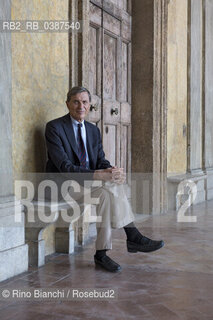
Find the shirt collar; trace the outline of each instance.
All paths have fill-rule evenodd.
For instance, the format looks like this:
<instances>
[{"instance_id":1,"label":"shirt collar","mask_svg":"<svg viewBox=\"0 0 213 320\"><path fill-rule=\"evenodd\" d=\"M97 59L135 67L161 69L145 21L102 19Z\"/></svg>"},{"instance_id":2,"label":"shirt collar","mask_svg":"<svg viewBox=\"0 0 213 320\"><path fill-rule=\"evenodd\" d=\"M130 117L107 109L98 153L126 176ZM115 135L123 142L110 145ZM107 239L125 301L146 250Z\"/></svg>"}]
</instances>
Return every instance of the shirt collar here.
<instances>
[{"instance_id":1,"label":"shirt collar","mask_svg":"<svg viewBox=\"0 0 213 320\"><path fill-rule=\"evenodd\" d=\"M70 114L70 117L72 121L73 124L77 126L78 126L79 123L82 123L80 124L84 125L84 120L81 122L77 122L79 121L75 120Z\"/></svg>"}]
</instances>

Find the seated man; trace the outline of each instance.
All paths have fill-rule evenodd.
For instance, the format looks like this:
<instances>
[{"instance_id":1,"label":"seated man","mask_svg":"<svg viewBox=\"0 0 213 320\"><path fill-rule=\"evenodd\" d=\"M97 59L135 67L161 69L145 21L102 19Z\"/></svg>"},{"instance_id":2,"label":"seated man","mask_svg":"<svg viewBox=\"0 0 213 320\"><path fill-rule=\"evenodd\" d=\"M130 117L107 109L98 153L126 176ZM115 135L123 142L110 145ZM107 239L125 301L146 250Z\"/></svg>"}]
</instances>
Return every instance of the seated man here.
<instances>
[{"instance_id":1,"label":"seated man","mask_svg":"<svg viewBox=\"0 0 213 320\"><path fill-rule=\"evenodd\" d=\"M103 186L92 189L92 196L98 198L99 202L97 206L97 216L101 216L101 222L97 223L96 252L94 256L94 260L96 264L109 271L114 272L121 270L120 265L113 261L110 257L106 255L106 251L112 249L111 232L111 228L119 228L123 227L127 237L127 250L130 252L150 252L161 248L164 244L163 240L158 241L150 239L142 235L133 223L134 217L124 189L125 175L122 168L113 167L108 160L106 160L102 145L100 131L96 126L84 120L90 109L91 97L90 93L86 88L80 87L74 87L68 92L66 104L69 110L68 114L60 118L47 122L45 135L48 153L48 160L46 168L46 172L52 172L89 174L89 177L95 180L103 181ZM83 199L84 188L82 187L78 201Z\"/></svg>"}]
</instances>

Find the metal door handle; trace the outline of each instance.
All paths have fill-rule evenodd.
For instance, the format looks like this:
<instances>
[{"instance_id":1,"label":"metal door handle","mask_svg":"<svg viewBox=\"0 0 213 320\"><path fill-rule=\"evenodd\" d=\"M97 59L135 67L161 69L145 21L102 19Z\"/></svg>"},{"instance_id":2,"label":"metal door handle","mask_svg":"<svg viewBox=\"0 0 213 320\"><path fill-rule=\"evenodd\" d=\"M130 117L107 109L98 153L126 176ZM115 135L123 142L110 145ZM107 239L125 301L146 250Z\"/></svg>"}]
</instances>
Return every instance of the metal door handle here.
<instances>
[{"instance_id":1,"label":"metal door handle","mask_svg":"<svg viewBox=\"0 0 213 320\"><path fill-rule=\"evenodd\" d=\"M118 108L114 108L112 109L111 110L111 114L114 115L112 114L118 115Z\"/></svg>"},{"instance_id":2,"label":"metal door handle","mask_svg":"<svg viewBox=\"0 0 213 320\"><path fill-rule=\"evenodd\" d=\"M97 111L98 109L97 105L92 105L90 106L90 110L91 112L94 108L94 111Z\"/></svg>"}]
</instances>

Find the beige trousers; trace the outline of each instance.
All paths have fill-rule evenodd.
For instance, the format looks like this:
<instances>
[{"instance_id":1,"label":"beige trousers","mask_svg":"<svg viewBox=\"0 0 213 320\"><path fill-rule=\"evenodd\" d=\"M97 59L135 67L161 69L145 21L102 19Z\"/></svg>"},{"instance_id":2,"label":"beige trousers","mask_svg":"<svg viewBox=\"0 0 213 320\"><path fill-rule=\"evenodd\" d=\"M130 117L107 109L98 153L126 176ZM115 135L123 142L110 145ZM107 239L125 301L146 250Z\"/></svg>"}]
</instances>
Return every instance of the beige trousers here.
<instances>
[{"instance_id":1,"label":"beige trousers","mask_svg":"<svg viewBox=\"0 0 213 320\"><path fill-rule=\"evenodd\" d=\"M112 249L112 228L116 229L123 227L128 224L135 220L131 207L127 198L127 185L121 185L109 182L104 183L99 181L102 186L97 186L90 188L86 188L80 187L81 189L77 196L72 194L71 195L78 203L91 204L90 198L93 198L98 203L96 209L97 220L96 224L97 232L96 246L96 250L108 249ZM86 196L89 194L89 197Z\"/></svg>"}]
</instances>

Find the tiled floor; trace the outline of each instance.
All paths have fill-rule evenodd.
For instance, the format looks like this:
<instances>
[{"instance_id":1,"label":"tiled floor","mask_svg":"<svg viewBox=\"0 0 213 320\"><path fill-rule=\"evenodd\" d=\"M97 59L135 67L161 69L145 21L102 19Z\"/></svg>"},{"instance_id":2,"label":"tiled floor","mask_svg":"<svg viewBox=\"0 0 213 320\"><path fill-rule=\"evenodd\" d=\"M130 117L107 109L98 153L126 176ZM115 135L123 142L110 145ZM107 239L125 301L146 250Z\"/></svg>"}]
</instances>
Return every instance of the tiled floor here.
<instances>
[{"instance_id":1,"label":"tiled floor","mask_svg":"<svg viewBox=\"0 0 213 320\"><path fill-rule=\"evenodd\" d=\"M122 273L112 274L94 267L93 259L94 249L94 242L73 255L64 254L51 256L44 267L32 268L28 272L1 283L0 287L9 288L35 287L44 288L48 287L57 288L113 288L117 290L118 295L117 299L110 301L64 301L59 300L53 301L21 301L17 302L4 300L0 300L0 319L24 320L45 319L51 320L66 319L111 319L121 320L132 319L155 320L213 320L213 206L213 201L195 206L191 214L197 215L197 223L177 223L177 213L171 213L159 216L152 216L138 227L142 233L155 239L164 239L166 245L160 250L149 254L141 253L127 253L125 243L125 232L121 229L113 231L113 249L109 255L123 267Z\"/></svg>"}]
</instances>

